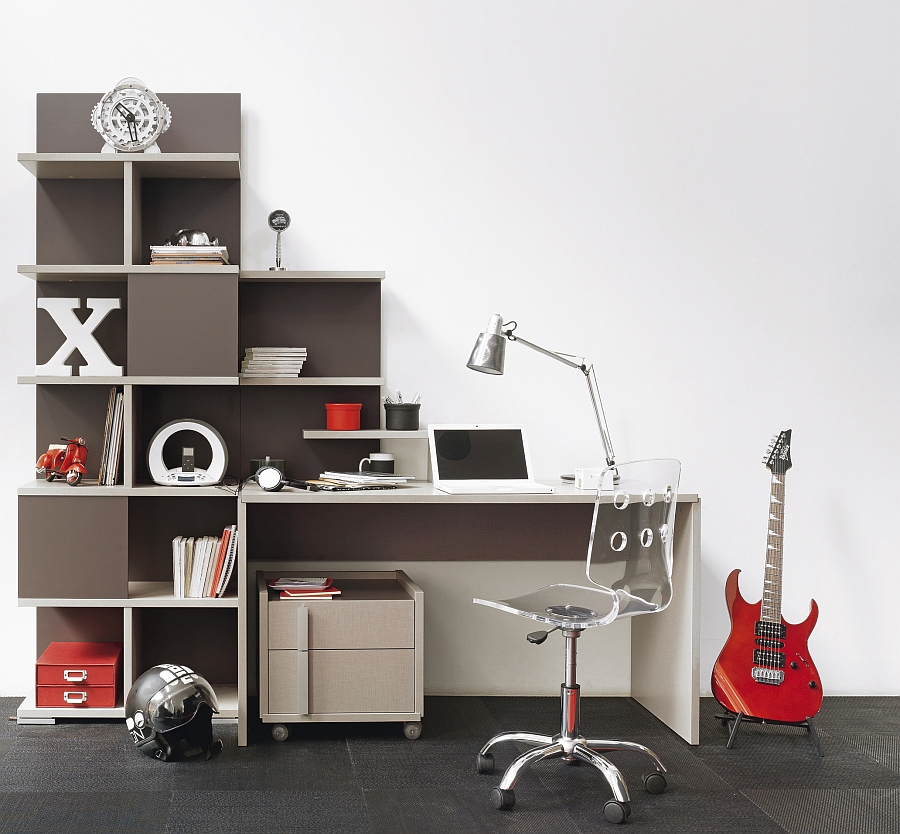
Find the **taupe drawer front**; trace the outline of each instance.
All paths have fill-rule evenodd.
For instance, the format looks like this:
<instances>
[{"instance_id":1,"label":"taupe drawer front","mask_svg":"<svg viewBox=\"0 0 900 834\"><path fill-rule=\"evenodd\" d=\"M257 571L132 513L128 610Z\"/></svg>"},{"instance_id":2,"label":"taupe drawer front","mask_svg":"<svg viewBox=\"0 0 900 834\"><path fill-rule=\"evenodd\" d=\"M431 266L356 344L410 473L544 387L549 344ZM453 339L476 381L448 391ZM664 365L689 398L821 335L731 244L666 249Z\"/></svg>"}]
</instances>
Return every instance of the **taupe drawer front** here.
<instances>
[{"instance_id":1,"label":"taupe drawer front","mask_svg":"<svg viewBox=\"0 0 900 834\"><path fill-rule=\"evenodd\" d=\"M268 652L269 713L281 713L295 715L299 714L300 707L299 676L299 651L284 650Z\"/></svg>"},{"instance_id":2,"label":"taupe drawer front","mask_svg":"<svg viewBox=\"0 0 900 834\"><path fill-rule=\"evenodd\" d=\"M305 647L299 646L297 608L302 604L309 608L308 631L308 649L349 649L414 648L414 601L410 599L395 600L275 600L268 603L268 648L273 649L296 649Z\"/></svg>"},{"instance_id":3,"label":"taupe drawer front","mask_svg":"<svg viewBox=\"0 0 900 834\"><path fill-rule=\"evenodd\" d=\"M310 686L309 693L310 713L411 712L415 709L414 650L385 650L309 651Z\"/></svg>"},{"instance_id":4,"label":"taupe drawer front","mask_svg":"<svg viewBox=\"0 0 900 834\"><path fill-rule=\"evenodd\" d=\"M302 652L291 650L269 651L269 714L299 715L301 702L299 663L307 653L309 666L309 714L414 712L415 706L415 652L410 649L394 650L347 650Z\"/></svg>"}]
</instances>

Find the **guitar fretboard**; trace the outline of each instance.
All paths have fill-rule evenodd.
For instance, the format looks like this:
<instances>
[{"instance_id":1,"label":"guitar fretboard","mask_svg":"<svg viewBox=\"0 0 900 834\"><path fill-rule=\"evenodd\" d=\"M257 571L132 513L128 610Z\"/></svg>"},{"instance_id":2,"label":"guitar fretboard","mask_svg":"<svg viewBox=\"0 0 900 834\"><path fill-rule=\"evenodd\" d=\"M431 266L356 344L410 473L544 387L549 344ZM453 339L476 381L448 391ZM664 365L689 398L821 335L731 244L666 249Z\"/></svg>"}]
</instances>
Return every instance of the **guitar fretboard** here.
<instances>
[{"instance_id":1,"label":"guitar fretboard","mask_svg":"<svg viewBox=\"0 0 900 834\"><path fill-rule=\"evenodd\" d=\"M777 623L781 622L783 550L784 514L784 473L773 473L771 487L764 582L760 620Z\"/></svg>"}]
</instances>

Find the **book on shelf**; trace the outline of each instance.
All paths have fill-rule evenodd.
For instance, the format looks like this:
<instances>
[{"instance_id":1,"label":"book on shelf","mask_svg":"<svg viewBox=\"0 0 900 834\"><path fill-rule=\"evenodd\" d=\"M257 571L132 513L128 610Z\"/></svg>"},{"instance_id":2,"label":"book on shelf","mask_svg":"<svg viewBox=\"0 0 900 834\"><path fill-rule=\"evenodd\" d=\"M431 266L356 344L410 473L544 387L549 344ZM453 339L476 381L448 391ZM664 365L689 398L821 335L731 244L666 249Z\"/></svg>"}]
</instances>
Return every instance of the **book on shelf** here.
<instances>
[{"instance_id":1,"label":"book on shelf","mask_svg":"<svg viewBox=\"0 0 900 834\"><path fill-rule=\"evenodd\" d=\"M240 370L240 375L246 377L266 377L279 378L298 377L302 370L303 365L307 357L307 348L252 347L246 349Z\"/></svg>"},{"instance_id":2,"label":"book on shelf","mask_svg":"<svg viewBox=\"0 0 900 834\"><path fill-rule=\"evenodd\" d=\"M268 582L269 588L278 592L281 599L330 599L342 592L333 585L332 579L327 577L282 577Z\"/></svg>"},{"instance_id":3,"label":"book on shelf","mask_svg":"<svg viewBox=\"0 0 900 834\"><path fill-rule=\"evenodd\" d=\"M224 594L233 571L237 552L237 528L233 525L224 529L221 536L186 537L182 536L175 537L172 542L173 554L173 595L177 598L221 598Z\"/></svg>"},{"instance_id":4,"label":"book on shelf","mask_svg":"<svg viewBox=\"0 0 900 834\"><path fill-rule=\"evenodd\" d=\"M227 247L221 246L150 246L151 253L150 264L201 264L224 265L229 264Z\"/></svg>"},{"instance_id":5,"label":"book on shelf","mask_svg":"<svg viewBox=\"0 0 900 834\"><path fill-rule=\"evenodd\" d=\"M367 471L361 472L348 472L326 471L320 475L320 479L338 483L371 485L380 484L390 484L401 485L416 479L414 476L392 474Z\"/></svg>"},{"instance_id":6,"label":"book on shelf","mask_svg":"<svg viewBox=\"0 0 900 834\"><path fill-rule=\"evenodd\" d=\"M287 590L283 590L279 592L279 599L333 599L333 597L341 594L340 590L333 586L325 590L319 591Z\"/></svg>"},{"instance_id":7,"label":"book on shelf","mask_svg":"<svg viewBox=\"0 0 900 834\"><path fill-rule=\"evenodd\" d=\"M118 469L124 429L124 394L120 392L113 386L110 391L106 421L104 431L104 437L98 481L100 485L115 485L118 477Z\"/></svg>"},{"instance_id":8,"label":"book on shelf","mask_svg":"<svg viewBox=\"0 0 900 834\"><path fill-rule=\"evenodd\" d=\"M326 589L332 585L332 579L328 577L282 577L268 582L268 586L273 589L280 590L322 590Z\"/></svg>"}]
</instances>

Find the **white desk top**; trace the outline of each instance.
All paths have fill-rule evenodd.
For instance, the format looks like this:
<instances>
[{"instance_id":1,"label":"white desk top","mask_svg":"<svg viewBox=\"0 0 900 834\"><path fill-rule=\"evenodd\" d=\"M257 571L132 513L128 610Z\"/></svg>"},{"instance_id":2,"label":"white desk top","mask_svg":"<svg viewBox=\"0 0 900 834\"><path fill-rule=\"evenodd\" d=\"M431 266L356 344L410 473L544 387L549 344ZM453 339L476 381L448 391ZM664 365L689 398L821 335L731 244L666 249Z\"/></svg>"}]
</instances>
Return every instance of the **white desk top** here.
<instances>
[{"instance_id":1,"label":"white desk top","mask_svg":"<svg viewBox=\"0 0 900 834\"><path fill-rule=\"evenodd\" d=\"M437 490L431 482L421 482L400 486L393 490L371 490L340 492L314 492L286 487L281 492L266 492L255 484L246 484L240 494L243 503L438 503L442 504L457 503L469 504L500 503L577 503L594 504L596 492L592 490L578 490L573 485L555 481L541 481L554 487L554 493L534 494L516 494L512 493L453 495ZM696 503L700 498L695 494L679 494L678 502Z\"/></svg>"}]
</instances>

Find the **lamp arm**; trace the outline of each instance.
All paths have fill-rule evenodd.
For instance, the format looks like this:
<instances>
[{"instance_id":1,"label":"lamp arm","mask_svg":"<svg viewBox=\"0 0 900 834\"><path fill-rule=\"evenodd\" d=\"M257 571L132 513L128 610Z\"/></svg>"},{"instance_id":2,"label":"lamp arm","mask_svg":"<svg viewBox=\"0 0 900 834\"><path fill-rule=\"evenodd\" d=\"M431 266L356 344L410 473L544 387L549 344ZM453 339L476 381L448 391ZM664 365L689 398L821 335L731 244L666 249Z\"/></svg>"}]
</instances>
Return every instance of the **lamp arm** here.
<instances>
[{"instance_id":1,"label":"lamp arm","mask_svg":"<svg viewBox=\"0 0 900 834\"><path fill-rule=\"evenodd\" d=\"M605 453L607 466L615 466L615 456L606 422L593 365L579 364L555 352L545 349L514 334L512 330L507 330L502 334L509 340L521 343L533 350L579 370L584 374Z\"/></svg>"}]
</instances>

